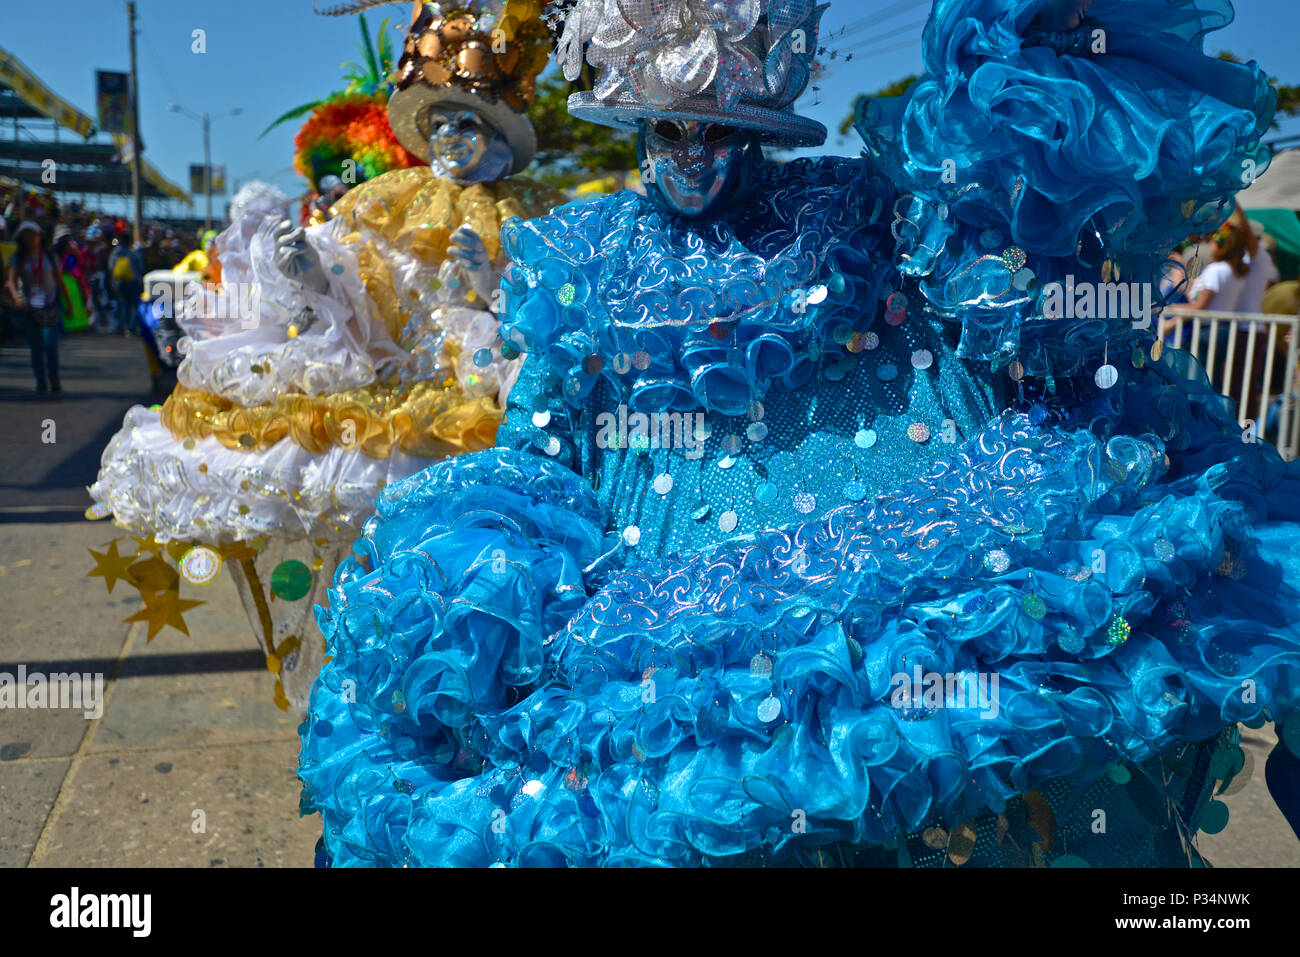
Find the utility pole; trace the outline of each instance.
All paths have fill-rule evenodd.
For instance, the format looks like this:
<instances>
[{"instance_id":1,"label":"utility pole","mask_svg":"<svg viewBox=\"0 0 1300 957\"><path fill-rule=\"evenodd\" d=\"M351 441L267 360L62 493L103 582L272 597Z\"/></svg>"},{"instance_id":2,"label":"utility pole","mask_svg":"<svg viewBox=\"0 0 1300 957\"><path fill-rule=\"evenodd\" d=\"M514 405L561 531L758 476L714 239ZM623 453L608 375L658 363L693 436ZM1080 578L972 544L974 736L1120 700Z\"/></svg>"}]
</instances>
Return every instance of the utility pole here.
<instances>
[{"instance_id":1,"label":"utility pole","mask_svg":"<svg viewBox=\"0 0 1300 957\"><path fill-rule=\"evenodd\" d=\"M206 111L201 115L173 102L168 106L169 111L183 115L199 123L203 131L204 157L204 192L206 200L205 232L212 227L213 214L212 209L213 190L210 133L213 120L242 114L242 108L236 108L214 116Z\"/></svg>"},{"instance_id":2,"label":"utility pole","mask_svg":"<svg viewBox=\"0 0 1300 957\"><path fill-rule=\"evenodd\" d=\"M205 233L212 228L212 173L210 143L210 137L211 119L210 114L205 112L203 116L204 157L206 206L205 219Z\"/></svg>"},{"instance_id":3,"label":"utility pole","mask_svg":"<svg viewBox=\"0 0 1300 957\"><path fill-rule=\"evenodd\" d=\"M141 155L143 146L140 132L136 42L136 6L133 0L126 2L130 33L130 75L132 127L132 182L134 211L133 242L136 247L143 245L142 221L143 217L141 188L142 184Z\"/></svg>"}]
</instances>

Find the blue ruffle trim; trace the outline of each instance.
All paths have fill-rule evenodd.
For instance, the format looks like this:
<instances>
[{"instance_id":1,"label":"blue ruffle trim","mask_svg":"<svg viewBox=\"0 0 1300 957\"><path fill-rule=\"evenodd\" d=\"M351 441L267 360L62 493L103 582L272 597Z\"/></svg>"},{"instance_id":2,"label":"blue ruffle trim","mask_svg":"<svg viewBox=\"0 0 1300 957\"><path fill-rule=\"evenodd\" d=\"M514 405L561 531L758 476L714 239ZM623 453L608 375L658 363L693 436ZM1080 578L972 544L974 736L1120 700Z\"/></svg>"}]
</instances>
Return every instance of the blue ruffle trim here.
<instances>
[{"instance_id":1,"label":"blue ruffle trim","mask_svg":"<svg viewBox=\"0 0 1300 957\"><path fill-rule=\"evenodd\" d=\"M1300 480L1267 446L1242 443L1218 397L1171 365L1152 368L1071 414L1043 406L1003 416L921 479L863 506L845 506L822 521L727 542L695 556L642 566L604 583L584 582L580 571L601 549L594 507L560 469L497 452L461 457L398 486L360 548L375 571L345 568L321 621L333 656L316 685L299 770L334 864L700 864L767 847L777 855L830 842L881 844L942 814L950 823L993 809L1049 778L1092 779L1120 760L1142 763L1177 741L1203 741L1236 720L1284 719L1300 710L1300 562L1294 551ZM931 700L898 676L965 676L996 697L979 703Z\"/></svg>"},{"instance_id":2,"label":"blue ruffle trim","mask_svg":"<svg viewBox=\"0 0 1300 957\"><path fill-rule=\"evenodd\" d=\"M1168 251L1190 235L1214 230L1232 210L1233 195L1266 169L1269 154L1260 141L1269 129L1277 95L1258 66L1226 62L1202 53L1204 34L1231 21L1231 6L1222 0L1096 0L1085 28L1105 52L1065 53L1024 39L1045 0L940 0L924 34L925 76L898 102L862 100L857 123L869 151L910 199L900 202L894 219L904 274L919 279L921 291L937 313L963 323L962 355L1006 365L1017 359L1030 376L1075 373L1085 360L1153 337L1151 319L1120 308L1098 318L1053 317L1046 299L1055 282L1147 284L1156 311L1160 274Z\"/></svg>"},{"instance_id":3,"label":"blue ruffle trim","mask_svg":"<svg viewBox=\"0 0 1300 957\"><path fill-rule=\"evenodd\" d=\"M504 281L502 338L521 352L545 354L564 381L564 395L580 406L602 376L610 381L633 409L658 411L708 409L740 415L774 383L791 389L805 382L820 362L839 358L853 334L869 328L886 290L893 248L886 221L894 195L864 160L821 159L760 166L751 201L738 215L697 225L664 214L645 198L629 191L567 206L549 216L506 225L501 238L511 264Z\"/></svg>"}]
</instances>

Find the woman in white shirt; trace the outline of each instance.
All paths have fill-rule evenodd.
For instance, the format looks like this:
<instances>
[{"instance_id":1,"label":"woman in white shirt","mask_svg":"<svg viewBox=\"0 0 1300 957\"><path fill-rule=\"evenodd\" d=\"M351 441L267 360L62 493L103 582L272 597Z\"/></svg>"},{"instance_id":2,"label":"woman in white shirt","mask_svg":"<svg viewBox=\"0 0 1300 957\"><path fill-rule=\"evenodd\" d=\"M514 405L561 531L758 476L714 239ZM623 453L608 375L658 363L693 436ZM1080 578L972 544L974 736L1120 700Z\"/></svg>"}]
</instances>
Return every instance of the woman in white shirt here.
<instances>
[{"instance_id":1,"label":"woman in white shirt","mask_svg":"<svg viewBox=\"0 0 1300 957\"><path fill-rule=\"evenodd\" d=\"M1247 260L1248 250L1245 230L1235 227L1231 221L1214 235L1208 244L1211 261L1193 282L1190 303L1193 309L1232 312L1239 312L1251 268Z\"/></svg>"},{"instance_id":2,"label":"woman in white shirt","mask_svg":"<svg viewBox=\"0 0 1300 957\"><path fill-rule=\"evenodd\" d=\"M1264 293L1277 274L1269 253L1260 244L1243 212L1239 208L1208 244L1212 261L1194 281L1189 299L1192 308L1219 312L1257 313L1261 310ZM1264 383L1267 361L1267 326L1262 323L1231 323L1221 322L1214 368L1207 368L1212 382L1250 409L1258 403L1261 389L1281 383ZM1237 339L1230 379L1223 378L1229 370L1218 371L1221 363L1226 363L1230 337L1235 334ZM1257 339L1247 367L1248 337L1253 330ZM1209 356L1203 341L1201 353L1203 363ZM1279 372L1275 367L1273 379L1278 380Z\"/></svg>"}]
</instances>

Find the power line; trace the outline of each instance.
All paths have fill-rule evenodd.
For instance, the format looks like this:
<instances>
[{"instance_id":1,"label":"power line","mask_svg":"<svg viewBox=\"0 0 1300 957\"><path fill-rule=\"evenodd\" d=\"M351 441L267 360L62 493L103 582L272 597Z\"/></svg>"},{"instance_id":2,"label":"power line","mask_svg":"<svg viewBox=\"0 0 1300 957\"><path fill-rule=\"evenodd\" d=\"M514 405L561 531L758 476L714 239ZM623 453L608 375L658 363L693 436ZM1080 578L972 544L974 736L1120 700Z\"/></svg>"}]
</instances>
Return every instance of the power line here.
<instances>
[{"instance_id":1,"label":"power line","mask_svg":"<svg viewBox=\"0 0 1300 957\"><path fill-rule=\"evenodd\" d=\"M922 6L929 6L931 0L901 0L875 13L851 22L830 35L837 39L877 26L883 21Z\"/></svg>"},{"instance_id":2,"label":"power line","mask_svg":"<svg viewBox=\"0 0 1300 957\"><path fill-rule=\"evenodd\" d=\"M143 46L154 68L159 71L168 90L169 98L174 99L177 88L165 66L164 62L150 42L149 34L142 30L139 35L143 42Z\"/></svg>"},{"instance_id":3,"label":"power line","mask_svg":"<svg viewBox=\"0 0 1300 957\"><path fill-rule=\"evenodd\" d=\"M917 39L909 39L883 48L873 49L866 51L872 55L882 54L915 46L917 43ZM850 55L853 55L851 50Z\"/></svg>"},{"instance_id":4,"label":"power line","mask_svg":"<svg viewBox=\"0 0 1300 957\"><path fill-rule=\"evenodd\" d=\"M925 21L920 21L885 33L866 41L842 49L826 48L824 52L832 59L847 62L860 55L875 56L914 46L919 46L922 38L917 36L883 46L876 45L879 41L908 32L923 25Z\"/></svg>"},{"instance_id":5,"label":"power line","mask_svg":"<svg viewBox=\"0 0 1300 957\"><path fill-rule=\"evenodd\" d=\"M928 20L919 20L874 36L852 45L846 49L850 51L862 49L871 46L880 41L907 33L925 25Z\"/></svg>"},{"instance_id":6,"label":"power line","mask_svg":"<svg viewBox=\"0 0 1300 957\"><path fill-rule=\"evenodd\" d=\"M921 6L930 6L930 0L895 0L897 1L859 19L850 22L842 28L845 32L851 32L865 28Z\"/></svg>"}]
</instances>

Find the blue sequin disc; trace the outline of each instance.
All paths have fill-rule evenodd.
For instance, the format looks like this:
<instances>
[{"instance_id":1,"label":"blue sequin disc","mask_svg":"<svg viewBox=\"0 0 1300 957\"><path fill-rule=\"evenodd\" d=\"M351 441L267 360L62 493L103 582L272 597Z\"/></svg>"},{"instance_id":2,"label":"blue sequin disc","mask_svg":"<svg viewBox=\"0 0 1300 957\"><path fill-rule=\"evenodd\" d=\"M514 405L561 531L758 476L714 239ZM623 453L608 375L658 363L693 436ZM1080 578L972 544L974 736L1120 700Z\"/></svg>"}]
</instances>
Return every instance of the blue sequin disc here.
<instances>
[{"instance_id":1,"label":"blue sequin disc","mask_svg":"<svg viewBox=\"0 0 1300 957\"><path fill-rule=\"evenodd\" d=\"M782 710L780 700L774 696L769 696L760 703L757 708L757 716L759 720L765 723L769 723L779 718Z\"/></svg>"}]
</instances>

